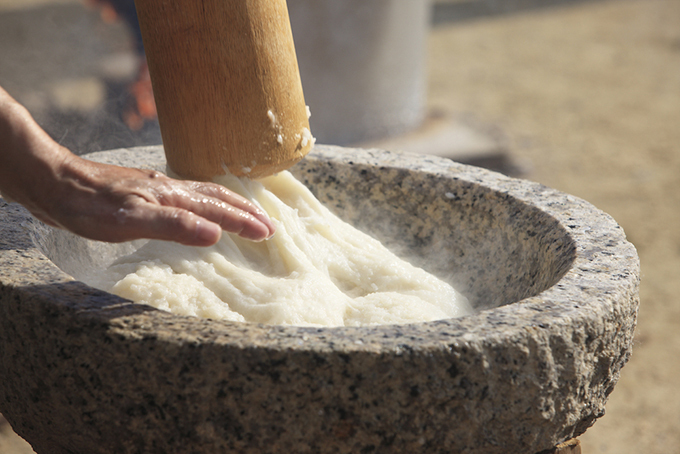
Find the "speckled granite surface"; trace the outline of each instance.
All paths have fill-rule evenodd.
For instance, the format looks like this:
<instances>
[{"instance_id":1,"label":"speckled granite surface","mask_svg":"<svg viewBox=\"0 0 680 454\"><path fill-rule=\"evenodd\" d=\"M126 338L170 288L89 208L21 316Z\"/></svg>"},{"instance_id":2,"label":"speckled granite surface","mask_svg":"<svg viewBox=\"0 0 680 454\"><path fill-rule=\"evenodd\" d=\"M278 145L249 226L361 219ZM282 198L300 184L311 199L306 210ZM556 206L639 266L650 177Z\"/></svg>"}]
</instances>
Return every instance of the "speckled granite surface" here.
<instances>
[{"instance_id":1,"label":"speckled granite surface","mask_svg":"<svg viewBox=\"0 0 680 454\"><path fill-rule=\"evenodd\" d=\"M85 278L90 268L104 266L122 252L118 246L95 243L47 228L30 218L22 208L0 201L0 409L18 433L30 441L38 453L484 453L525 454L541 451L584 431L600 415L630 353L638 305L639 264L636 252L614 220L584 201L539 185L435 158L397 155L377 150L359 150L321 146L293 169L333 210L433 272L454 281L480 311L472 316L429 323L371 328L306 328L265 326L185 318L135 304L91 288L71 277ZM130 166L163 168L164 158L160 147L97 153L96 159Z\"/></svg>"}]
</instances>

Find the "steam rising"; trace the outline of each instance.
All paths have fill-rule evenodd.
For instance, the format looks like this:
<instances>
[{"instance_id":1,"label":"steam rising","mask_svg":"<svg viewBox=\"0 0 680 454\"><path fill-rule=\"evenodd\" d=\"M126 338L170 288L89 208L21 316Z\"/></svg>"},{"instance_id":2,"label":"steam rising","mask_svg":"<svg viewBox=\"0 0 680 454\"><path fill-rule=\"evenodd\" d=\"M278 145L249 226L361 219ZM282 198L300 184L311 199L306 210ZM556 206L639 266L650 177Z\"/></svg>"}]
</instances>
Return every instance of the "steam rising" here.
<instances>
[{"instance_id":1,"label":"steam rising","mask_svg":"<svg viewBox=\"0 0 680 454\"><path fill-rule=\"evenodd\" d=\"M124 19L108 24L102 20L98 10L85 8L80 1L68 0L60 1L16 0L0 6L0 82L20 103L25 105L41 126L58 142L78 154L101 150L162 143L157 121L147 121L140 130L131 130L123 121L123 113L131 101L129 86L136 79L140 58L138 38Z\"/></svg>"}]
</instances>

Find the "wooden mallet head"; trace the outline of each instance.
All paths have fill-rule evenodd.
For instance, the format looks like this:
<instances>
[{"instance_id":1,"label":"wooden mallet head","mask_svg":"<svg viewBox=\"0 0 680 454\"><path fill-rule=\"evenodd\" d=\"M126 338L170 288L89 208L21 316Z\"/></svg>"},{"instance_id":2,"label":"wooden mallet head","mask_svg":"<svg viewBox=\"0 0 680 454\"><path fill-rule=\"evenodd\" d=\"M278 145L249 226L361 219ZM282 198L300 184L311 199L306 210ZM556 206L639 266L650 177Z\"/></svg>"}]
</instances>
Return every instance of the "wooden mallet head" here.
<instances>
[{"instance_id":1,"label":"wooden mallet head","mask_svg":"<svg viewBox=\"0 0 680 454\"><path fill-rule=\"evenodd\" d=\"M182 177L203 180L208 180L229 170L234 175L256 178L266 176L288 168L305 156L313 145L286 4L286 0L135 0L154 92L165 153L170 169Z\"/></svg>"}]
</instances>

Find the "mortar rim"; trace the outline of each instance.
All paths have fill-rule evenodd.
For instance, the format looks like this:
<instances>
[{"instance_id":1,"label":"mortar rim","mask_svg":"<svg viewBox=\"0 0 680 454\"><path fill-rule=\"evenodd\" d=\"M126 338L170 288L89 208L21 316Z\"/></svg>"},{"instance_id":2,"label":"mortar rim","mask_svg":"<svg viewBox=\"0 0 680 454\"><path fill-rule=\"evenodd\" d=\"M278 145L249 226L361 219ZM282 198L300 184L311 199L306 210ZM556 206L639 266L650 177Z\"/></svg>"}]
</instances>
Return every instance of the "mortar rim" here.
<instances>
[{"instance_id":1,"label":"mortar rim","mask_svg":"<svg viewBox=\"0 0 680 454\"><path fill-rule=\"evenodd\" d=\"M178 342L210 342L247 348L307 350L317 352L339 351L348 352L399 353L412 344L420 351L480 342L484 343L517 336L523 331L584 323L588 323L588 314L593 311L609 313L625 312L632 309L615 306L635 295L639 280L639 262L634 246L626 240L624 232L612 218L586 201L536 183L504 176L494 172L453 162L443 158L399 153L371 149L349 154L345 148L320 145L309 156L315 159L403 168L408 163L407 169L451 177L507 194L532 206L536 206L558 221L576 243L576 254L573 264L557 283L541 293L504 306L484 310L465 317L416 324L363 327L324 327L276 326L200 319L172 314L154 308L133 303L82 284L82 298L90 297L95 301L106 301L105 305L80 311L81 316L105 318L117 332L152 337L162 340ZM36 259L47 262L41 273L42 282L65 283L75 281L72 277L61 270L39 250L25 230L15 238L16 244L30 244L26 251ZM116 163L124 162L126 156L140 157L149 162L164 160L162 146L115 150L93 153L86 157L107 162L111 159ZM617 252L619 266L612 270L612 251L605 251L599 246L605 236ZM599 218L605 231L596 236L584 221ZM19 210L16 220L26 225L38 222L26 218L28 214ZM605 290L601 278L604 273L613 277ZM513 326L514 330L497 330L498 323ZM69 307L73 301L60 301L58 297L53 303ZM150 329L148 325L149 317L160 324ZM597 270L597 286L594 281L593 270ZM354 343L355 338L363 339L362 344ZM112 318L117 312L121 316Z\"/></svg>"}]
</instances>

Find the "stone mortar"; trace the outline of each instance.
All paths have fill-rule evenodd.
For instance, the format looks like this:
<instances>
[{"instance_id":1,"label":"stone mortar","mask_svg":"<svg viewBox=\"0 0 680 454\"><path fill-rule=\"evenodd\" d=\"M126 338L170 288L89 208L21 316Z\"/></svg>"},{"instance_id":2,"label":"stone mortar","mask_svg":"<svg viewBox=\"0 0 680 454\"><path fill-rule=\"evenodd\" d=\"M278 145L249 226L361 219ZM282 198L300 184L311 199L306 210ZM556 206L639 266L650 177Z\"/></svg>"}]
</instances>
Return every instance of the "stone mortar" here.
<instances>
[{"instance_id":1,"label":"stone mortar","mask_svg":"<svg viewBox=\"0 0 680 454\"><path fill-rule=\"evenodd\" d=\"M480 312L463 318L408 325L355 328L312 328L234 323L178 316L134 303L84 285L88 270L104 266L134 246L96 243L47 227L29 216L21 206L0 201L0 411L38 453L474 453L533 454L584 432L604 411L604 405L630 355L638 306L639 262L635 250L613 219L584 201L540 185L442 159L379 151L320 146L293 170L332 210L430 271L455 282ZM129 166L163 169L165 164L161 146L91 154L92 159Z\"/></svg>"}]
</instances>

